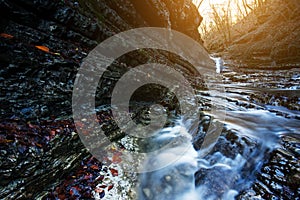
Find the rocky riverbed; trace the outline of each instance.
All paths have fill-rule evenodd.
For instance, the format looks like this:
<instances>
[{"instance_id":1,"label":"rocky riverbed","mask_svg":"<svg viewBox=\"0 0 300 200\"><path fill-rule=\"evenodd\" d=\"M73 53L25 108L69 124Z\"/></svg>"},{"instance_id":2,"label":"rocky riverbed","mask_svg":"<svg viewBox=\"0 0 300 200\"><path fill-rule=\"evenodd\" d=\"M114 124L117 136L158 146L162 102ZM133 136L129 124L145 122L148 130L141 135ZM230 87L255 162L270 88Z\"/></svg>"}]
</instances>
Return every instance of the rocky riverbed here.
<instances>
[{"instance_id":1,"label":"rocky riverbed","mask_svg":"<svg viewBox=\"0 0 300 200\"><path fill-rule=\"evenodd\" d=\"M0 65L1 92L0 151L0 199L149 199L190 199L224 198L251 199L296 199L299 195L299 118L299 81L300 73L298 68L276 71L272 70L240 69L228 61L224 67L219 85L225 88L224 96L216 96L205 88L201 77L196 76L190 65L177 56L158 51L134 52L118 59L101 81L102 87L98 90L97 103L97 120L110 140L116 142L106 152L101 161L92 156L82 144L76 129L84 125L86 118L76 125L71 117L71 101L73 85L77 71L82 61L97 44L112 35L134 27L153 26L169 27L182 32L201 42L197 28L202 19L190 1L181 1L176 5L170 1L159 2L152 0L143 2L130 0L114 1L24 1L10 1L2 0L1 5ZM143 145L120 131L112 117L111 108L108 104L114 84L129 68L136 66L149 60L153 60L172 66L185 75L196 89L200 103L199 110L203 112L196 125L191 125L181 118L177 100L163 88L155 86L147 87L135 94L131 109L133 118L137 123L148 124L149 105L155 101L164 105L169 112L169 120L160 137L161 145L175 138L191 147L189 155L180 164L171 165L164 171L159 171L147 174L138 174L135 165L122 165L123 151L153 148L156 144ZM218 99L221 107L227 111L222 134L212 151L204 157L197 156L210 123L214 117L210 111L212 99ZM140 12L146 9L150 12ZM152 89L153 93L147 94Z\"/></svg>"},{"instance_id":2,"label":"rocky riverbed","mask_svg":"<svg viewBox=\"0 0 300 200\"><path fill-rule=\"evenodd\" d=\"M220 98L220 105L226 107L226 115L222 132L212 151L204 157L201 156L201 147L204 137L213 117L207 112L200 120L200 126L199 130L189 129L193 136L192 141L197 153L188 151L184 156L186 160L182 163L171 165L164 169L142 175L152 182L142 181L141 199L159 199L163 197L167 199L267 199L285 199L296 198L299 194L299 121L299 91L298 87L299 69L277 71L255 70L243 70L236 71L235 67L229 65L223 69L223 80L222 85L226 88L226 92L221 96L216 96L208 92L202 92L202 102L210 102L204 99ZM186 169L195 172L195 187L187 185L194 180L187 175ZM183 128L188 128L189 124L183 124ZM280 80L273 84L271 80ZM178 184L173 184L179 180Z\"/></svg>"},{"instance_id":3,"label":"rocky riverbed","mask_svg":"<svg viewBox=\"0 0 300 200\"><path fill-rule=\"evenodd\" d=\"M95 175L102 170L102 166L111 167L103 161L94 161L83 146L76 132L71 115L71 105L72 91L76 73L82 61L98 43L117 33L133 28L149 26L156 26L172 28L192 36L196 41L201 41L197 28L201 21L201 17L190 1L181 1L178 5L168 1L161 3L152 0L143 2L130 0L118 1L63 1L59 0L51 1L8 1L4 0L0 2L1 14L0 38L1 42L0 62L1 66L0 74L1 84L1 184L0 199L18 199L35 198L47 195L52 198L62 194L66 197L72 198L83 192L82 196L91 198L96 186L103 180ZM167 55L152 51L147 55L134 52L119 59L110 70L102 81L104 85L99 92L98 105L108 103L111 93L109 92L121 74L130 68L150 59L156 59L173 64L178 60L175 56L172 62L166 60ZM110 139L115 140L124 136L117 128L108 109L99 110L98 117ZM78 178L72 182L62 183L66 180L73 176ZM113 191L118 187L111 184L108 186ZM79 172L80 166L87 172ZM149 9L150 13L140 11ZM80 177L84 174L91 178ZM86 183L78 186L79 181ZM52 188L60 188L55 192ZM90 187L88 182L94 182ZM97 193L103 193L97 188ZM181 62L184 68L185 63ZM185 17L180 17L183 13ZM120 169L118 174L122 174Z\"/></svg>"}]
</instances>

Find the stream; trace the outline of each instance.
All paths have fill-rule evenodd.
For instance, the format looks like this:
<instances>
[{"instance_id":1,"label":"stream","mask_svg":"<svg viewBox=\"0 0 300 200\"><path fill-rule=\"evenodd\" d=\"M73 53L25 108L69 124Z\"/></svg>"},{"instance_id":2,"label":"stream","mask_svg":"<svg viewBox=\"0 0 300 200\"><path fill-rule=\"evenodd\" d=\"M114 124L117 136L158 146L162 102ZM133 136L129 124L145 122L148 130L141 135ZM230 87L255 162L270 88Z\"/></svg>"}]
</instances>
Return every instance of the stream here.
<instances>
[{"instance_id":1,"label":"stream","mask_svg":"<svg viewBox=\"0 0 300 200\"><path fill-rule=\"evenodd\" d=\"M198 76L193 63L187 63L183 56L185 51L204 65L203 69L209 66L197 54L193 45L189 46L185 41L171 37L174 41L169 44L179 51L175 54L159 48L140 49L116 58L101 79L92 113L97 114L96 121L112 144L111 148L104 149L104 159L97 159L80 140L79 130L86 128L87 118L81 118L76 124L72 112L72 100L75 79L81 64L92 50L101 42L119 33L140 27L168 27L183 33L201 44L198 28L202 19L196 7L189 1L166 1L162 3L156 0L86 1L24 1L2 0L2 7L0 71L1 100L0 111L0 199L73 199L120 200L129 199L152 200L185 199L189 200L218 199L299 199L300 193L300 125L300 99L299 95L300 69L289 66L289 70L262 70L236 67L228 61L216 58L216 71L219 75L219 82L214 83L217 88L225 88L221 94L212 89L204 90L202 76ZM112 115L111 95L115 85L124 73L137 66L146 63L164 64L178 70L196 90L198 105L188 102L194 109L186 109L191 118L187 118L177 113L176 100L164 96L156 85L139 89L135 94L137 99L149 103L153 98L171 110L170 116L165 127L154 134L152 138L145 141L133 140L120 130ZM286 61L298 62L297 41L286 50L293 56L288 58L282 51L293 37L284 37L280 31L276 34L283 42L281 48L273 48L275 58ZM159 150L141 162L132 158L132 162L124 162L123 154L126 149L133 152ZM143 113L133 107L132 122L144 121ZM297 13L288 11L288 17L279 17L279 23L282 19L298 21ZM117 43L114 53L127 46L128 37L125 43ZM152 38L148 45L154 46L155 41L165 38L160 35ZM85 129L84 135L92 138L95 129ZM154 107L150 112L164 113L163 107ZM216 107L222 112L211 111L213 101ZM147 78L158 77L150 73L145 74ZM193 116L194 111L199 111L200 116ZM282 24L295 25L287 21L282 21ZM139 165L143 170L137 171L135 165ZM238 54L232 53L234 59L238 59ZM91 113L83 112L85 117L89 117ZM145 41L144 37L139 40L133 37L135 41ZM76 107L85 106L79 101ZM144 125L150 122L146 116ZM183 87L181 83L171 85ZM210 70L215 69L213 61ZM161 76L166 79L163 73L156 73ZM203 55L209 58L206 50ZM211 135L214 131L221 134ZM292 35L298 31L289 31ZM169 148L160 148L167 144ZM295 7L291 4L285 8ZM102 141L102 137L95 142ZM95 95L95 90L90 94Z\"/></svg>"},{"instance_id":2,"label":"stream","mask_svg":"<svg viewBox=\"0 0 300 200\"><path fill-rule=\"evenodd\" d=\"M241 193L254 197L261 198L254 189L249 189L255 182L259 182L272 194L283 188L290 171L285 171L279 164L268 164L272 154L278 150L284 149L291 158L297 160L294 164L299 178L299 161L300 145L299 136L300 130L299 121L300 117L299 104L299 83L300 73L299 69L276 71L265 71L249 70L243 73L234 72L230 67L220 68L217 61L217 71L222 71L223 82L222 86L226 88L225 96L214 96L208 92L203 92L200 98L205 101L209 101L215 98L225 107L226 113L223 129L221 134L215 145L207 155L203 153L203 149L199 148L199 142L203 136L204 130L212 116L210 112L204 112L198 128L179 118L173 127L165 128L158 133L155 142L180 140L180 144L159 152L156 156L150 158L144 167L148 168L152 163L166 162L170 159L170 165L155 171L142 173L139 179L140 185L138 193L141 200L177 199L223 199L228 200L238 198ZM270 188L261 181L255 180L260 176L265 176L262 170L265 165L277 165L275 175L268 174ZM282 140L287 137L291 140L294 146L288 150L282 146ZM296 187L294 191L289 192L296 197L300 190ZM171 163L172 157L179 155L179 159ZM283 180L275 180L280 175ZM293 110L286 107L299 108Z\"/></svg>"}]
</instances>

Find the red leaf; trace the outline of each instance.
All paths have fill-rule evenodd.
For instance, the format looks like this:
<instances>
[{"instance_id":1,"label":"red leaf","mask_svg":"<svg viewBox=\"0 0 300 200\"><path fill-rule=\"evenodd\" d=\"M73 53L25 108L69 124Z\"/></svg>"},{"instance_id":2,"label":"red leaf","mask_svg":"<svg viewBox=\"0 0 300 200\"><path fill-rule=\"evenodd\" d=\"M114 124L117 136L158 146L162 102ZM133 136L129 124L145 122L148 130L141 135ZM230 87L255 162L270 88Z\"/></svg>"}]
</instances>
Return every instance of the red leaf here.
<instances>
[{"instance_id":1,"label":"red leaf","mask_svg":"<svg viewBox=\"0 0 300 200\"><path fill-rule=\"evenodd\" d=\"M109 185L108 187L108 191L109 191L115 186L113 185Z\"/></svg>"},{"instance_id":2,"label":"red leaf","mask_svg":"<svg viewBox=\"0 0 300 200\"><path fill-rule=\"evenodd\" d=\"M50 135L53 136L57 135L56 134L56 133L53 129L51 132L50 130Z\"/></svg>"},{"instance_id":3,"label":"red leaf","mask_svg":"<svg viewBox=\"0 0 300 200\"><path fill-rule=\"evenodd\" d=\"M118 170L111 168L110 169L110 170L112 174L114 177L117 176L118 176Z\"/></svg>"},{"instance_id":4,"label":"red leaf","mask_svg":"<svg viewBox=\"0 0 300 200\"><path fill-rule=\"evenodd\" d=\"M1 33L0 36L4 38L11 39L15 36L9 35L11 34Z\"/></svg>"},{"instance_id":5,"label":"red leaf","mask_svg":"<svg viewBox=\"0 0 300 200\"><path fill-rule=\"evenodd\" d=\"M99 167L96 165L92 165L90 168L94 170L99 170Z\"/></svg>"},{"instance_id":6,"label":"red leaf","mask_svg":"<svg viewBox=\"0 0 300 200\"><path fill-rule=\"evenodd\" d=\"M103 177L105 176L101 175L94 180L96 181L101 181L105 178Z\"/></svg>"}]
</instances>

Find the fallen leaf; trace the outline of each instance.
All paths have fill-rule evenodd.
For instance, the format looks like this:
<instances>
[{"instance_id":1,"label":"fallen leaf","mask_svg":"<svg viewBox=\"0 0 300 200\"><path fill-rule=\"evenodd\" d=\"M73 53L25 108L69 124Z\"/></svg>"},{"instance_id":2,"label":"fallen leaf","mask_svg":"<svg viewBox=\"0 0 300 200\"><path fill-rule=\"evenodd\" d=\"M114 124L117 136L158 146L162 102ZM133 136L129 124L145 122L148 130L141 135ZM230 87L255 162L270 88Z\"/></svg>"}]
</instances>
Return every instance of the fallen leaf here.
<instances>
[{"instance_id":1,"label":"fallen leaf","mask_svg":"<svg viewBox=\"0 0 300 200\"><path fill-rule=\"evenodd\" d=\"M111 168L110 169L111 173L113 177L118 176L118 170Z\"/></svg>"},{"instance_id":2,"label":"fallen leaf","mask_svg":"<svg viewBox=\"0 0 300 200\"><path fill-rule=\"evenodd\" d=\"M98 176L95 180L96 181L102 181L104 179L104 175L102 175Z\"/></svg>"},{"instance_id":3,"label":"fallen leaf","mask_svg":"<svg viewBox=\"0 0 300 200\"><path fill-rule=\"evenodd\" d=\"M99 170L99 167L96 165L92 165L90 168L95 170Z\"/></svg>"},{"instance_id":4,"label":"fallen leaf","mask_svg":"<svg viewBox=\"0 0 300 200\"><path fill-rule=\"evenodd\" d=\"M108 187L108 191L110 191L113 187L115 185L109 185Z\"/></svg>"},{"instance_id":5,"label":"fallen leaf","mask_svg":"<svg viewBox=\"0 0 300 200\"><path fill-rule=\"evenodd\" d=\"M35 46L36 48L45 52L50 53L50 51L48 47L44 46Z\"/></svg>"},{"instance_id":6,"label":"fallen leaf","mask_svg":"<svg viewBox=\"0 0 300 200\"><path fill-rule=\"evenodd\" d=\"M9 35L11 34L1 33L0 36L4 38L11 39L15 36Z\"/></svg>"},{"instance_id":7,"label":"fallen leaf","mask_svg":"<svg viewBox=\"0 0 300 200\"><path fill-rule=\"evenodd\" d=\"M37 146L41 148L42 148L42 145L38 143L35 143L36 145Z\"/></svg>"},{"instance_id":8,"label":"fallen leaf","mask_svg":"<svg viewBox=\"0 0 300 200\"><path fill-rule=\"evenodd\" d=\"M13 140L2 139L0 140L0 144L3 143L1 144L5 143L3 144L8 143L14 142L13 141Z\"/></svg>"},{"instance_id":9,"label":"fallen leaf","mask_svg":"<svg viewBox=\"0 0 300 200\"><path fill-rule=\"evenodd\" d=\"M51 132L50 130L50 135L53 136L57 135L56 134L56 133L53 129Z\"/></svg>"}]
</instances>

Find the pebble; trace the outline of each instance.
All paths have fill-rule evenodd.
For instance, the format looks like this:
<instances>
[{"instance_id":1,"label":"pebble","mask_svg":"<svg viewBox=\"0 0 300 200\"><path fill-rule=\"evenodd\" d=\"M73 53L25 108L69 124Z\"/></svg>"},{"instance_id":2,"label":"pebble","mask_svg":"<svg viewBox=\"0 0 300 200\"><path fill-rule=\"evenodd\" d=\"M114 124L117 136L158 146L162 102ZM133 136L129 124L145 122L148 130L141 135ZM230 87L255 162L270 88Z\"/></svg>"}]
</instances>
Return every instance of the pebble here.
<instances>
[{"instance_id":1,"label":"pebble","mask_svg":"<svg viewBox=\"0 0 300 200\"><path fill-rule=\"evenodd\" d=\"M150 189L149 188L145 188L144 187L143 192L148 199L151 199L152 195Z\"/></svg>"},{"instance_id":2,"label":"pebble","mask_svg":"<svg viewBox=\"0 0 300 200\"><path fill-rule=\"evenodd\" d=\"M165 180L169 182L170 182L172 178L170 177L172 176L167 175L166 177L165 175Z\"/></svg>"}]
</instances>

